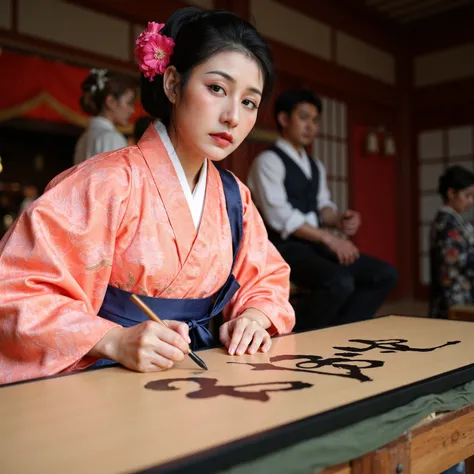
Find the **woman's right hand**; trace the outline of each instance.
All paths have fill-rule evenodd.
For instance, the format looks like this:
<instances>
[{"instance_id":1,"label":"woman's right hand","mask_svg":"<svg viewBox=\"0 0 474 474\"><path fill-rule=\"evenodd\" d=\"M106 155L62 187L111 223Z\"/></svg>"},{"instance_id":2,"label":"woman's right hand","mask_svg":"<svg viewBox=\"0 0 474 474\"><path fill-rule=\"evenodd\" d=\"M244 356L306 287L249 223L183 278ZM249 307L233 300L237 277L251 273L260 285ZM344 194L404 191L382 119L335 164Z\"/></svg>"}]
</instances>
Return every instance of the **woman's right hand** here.
<instances>
[{"instance_id":1,"label":"woman's right hand","mask_svg":"<svg viewBox=\"0 0 474 474\"><path fill-rule=\"evenodd\" d=\"M111 359L132 370L140 372L152 372L171 368L175 362L182 361L189 350L190 339L188 334L189 328L185 323L171 320L166 322L168 328L154 321L147 321L129 328L117 327L110 330L91 350L87 355L94 357Z\"/></svg>"}]
</instances>

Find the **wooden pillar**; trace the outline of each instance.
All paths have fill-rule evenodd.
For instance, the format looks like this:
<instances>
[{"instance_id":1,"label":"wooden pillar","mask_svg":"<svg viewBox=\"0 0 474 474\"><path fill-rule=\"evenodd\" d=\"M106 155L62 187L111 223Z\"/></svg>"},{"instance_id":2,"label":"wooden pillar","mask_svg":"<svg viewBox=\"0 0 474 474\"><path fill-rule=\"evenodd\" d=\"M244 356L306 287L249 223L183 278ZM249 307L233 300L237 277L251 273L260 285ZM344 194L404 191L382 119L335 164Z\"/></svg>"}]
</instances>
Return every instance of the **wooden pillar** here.
<instances>
[{"instance_id":1,"label":"wooden pillar","mask_svg":"<svg viewBox=\"0 0 474 474\"><path fill-rule=\"evenodd\" d=\"M399 101L397 123L397 182L399 191L398 208L398 223L397 240L398 244L399 280L397 291L398 298L413 298L418 277L416 269L418 268L416 262L419 257L416 253L418 237L417 208L418 204L418 197L416 191L415 173L416 167L416 138L414 134L413 107L413 58L407 45L400 47L396 61L396 75Z\"/></svg>"}]
</instances>

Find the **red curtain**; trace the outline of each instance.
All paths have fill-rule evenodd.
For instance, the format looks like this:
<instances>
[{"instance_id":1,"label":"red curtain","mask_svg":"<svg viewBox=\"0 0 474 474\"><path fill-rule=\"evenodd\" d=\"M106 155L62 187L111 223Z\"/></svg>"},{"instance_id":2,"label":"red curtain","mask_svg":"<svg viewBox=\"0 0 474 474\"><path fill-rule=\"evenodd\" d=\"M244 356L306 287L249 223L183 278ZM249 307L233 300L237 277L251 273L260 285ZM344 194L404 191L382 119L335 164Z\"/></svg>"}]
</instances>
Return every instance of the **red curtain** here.
<instances>
[{"instance_id":1,"label":"red curtain","mask_svg":"<svg viewBox=\"0 0 474 474\"><path fill-rule=\"evenodd\" d=\"M82 111L79 104L81 93L80 85L88 73L88 69L67 64L60 61L3 50L0 55L0 69L5 72L0 77L0 120L5 120L16 117L25 117L48 121L72 123L79 126L85 126L88 118ZM139 116L145 114L137 100L136 113L132 121Z\"/></svg>"}]
</instances>

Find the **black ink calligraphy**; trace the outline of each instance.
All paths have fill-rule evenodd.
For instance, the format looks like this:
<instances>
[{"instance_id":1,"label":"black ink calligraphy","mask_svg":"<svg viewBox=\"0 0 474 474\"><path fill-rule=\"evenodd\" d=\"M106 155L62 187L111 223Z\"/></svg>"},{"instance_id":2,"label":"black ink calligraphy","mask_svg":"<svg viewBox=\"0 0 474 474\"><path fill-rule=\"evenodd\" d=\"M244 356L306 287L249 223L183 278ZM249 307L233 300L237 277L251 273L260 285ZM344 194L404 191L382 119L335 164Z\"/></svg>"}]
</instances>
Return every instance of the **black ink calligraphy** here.
<instances>
[{"instance_id":1,"label":"black ink calligraphy","mask_svg":"<svg viewBox=\"0 0 474 474\"><path fill-rule=\"evenodd\" d=\"M283 371L302 372L325 375L350 378L363 382L373 381L372 378L361 371L383 367L386 361L361 359L355 358L362 353L379 349L381 353L410 352L431 352L441 348L460 343L462 341L449 341L446 343L438 346L426 348L417 348L408 346L406 339L382 339L378 340L352 339L348 341L362 345L362 347L349 347L335 346L332 348L342 352L336 352L333 357L324 358L318 355L281 355L270 358L270 363L258 363L228 362L231 364L250 365L254 371ZM294 361L301 360L295 364L295 367L286 367L274 364L275 362L288 361ZM336 372L329 370L336 369Z\"/></svg>"},{"instance_id":2,"label":"black ink calligraphy","mask_svg":"<svg viewBox=\"0 0 474 474\"><path fill-rule=\"evenodd\" d=\"M261 371L269 370L278 371L304 372L308 373L350 378L358 380L362 382L372 381L372 378L362 373L362 369L368 369L380 367L384 366L384 361L359 359L353 359L338 357L323 358L317 355L280 355L270 358L270 363L253 363L229 362L229 364L238 364L252 366L252 370ZM274 362L299 360L303 359L302 361L295 364L295 368L276 365L272 363ZM325 367L330 368L337 369L339 372L332 372L328 370L317 370Z\"/></svg>"},{"instance_id":3,"label":"black ink calligraphy","mask_svg":"<svg viewBox=\"0 0 474 474\"><path fill-rule=\"evenodd\" d=\"M239 385L218 385L218 380L213 378L195 377L187 378L172 378L153 381L146 384L144 388L160 391L170 391L178 390L180 389L172 385L178 382L185 382L198 383L199 389L188 392L186 396L192 399L206 399L224 395L236 398L266 402L270 400L269 392L280 392L300 390L312 387L312 384L297 381L256 383Z\"/></svg>"},{"instance_id":4,"label":"black ink calligraphy","mask_svg":"<svg viewBox=\"0 0 474 474\"><path fill-rule=\"evenodd\" d=\"M384 339L376 340L354 339L350 339L349 342L353 342L367 346L365 347L346 347L334 346L333 349L350 352L367 352L376 349L380 349L382 353L405 352L430 352L451 345L459 344L462 341L449 341L442 345L429 348L413 348L406 344L408 341L405 339Z\"/></svg>"}]
</instances>

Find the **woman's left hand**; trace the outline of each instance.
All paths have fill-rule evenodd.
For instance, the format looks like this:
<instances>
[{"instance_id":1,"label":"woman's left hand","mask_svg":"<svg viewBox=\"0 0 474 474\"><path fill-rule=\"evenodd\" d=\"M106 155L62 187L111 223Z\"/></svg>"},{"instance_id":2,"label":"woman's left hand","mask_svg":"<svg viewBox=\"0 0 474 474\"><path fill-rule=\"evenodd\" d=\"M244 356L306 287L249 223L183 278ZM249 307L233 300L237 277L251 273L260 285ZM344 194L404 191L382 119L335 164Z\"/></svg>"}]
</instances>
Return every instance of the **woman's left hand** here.
<instances>
[{"instance_id":1,"label":"woman's left hand","mask_svg":"<svg viewBox=\"0 0 474 474\"><path fill-rule=\"evenodd\" d=\"M253 354L260 350L265 353L271 348L272 342L269 334L267 328L271 327L271 321L261 312L254 309L247 309L238 317L223 324L220 328L219 334L221 343L226 347L230 355L241 355L245 353Z\"/></svg>"}]
</instances>

